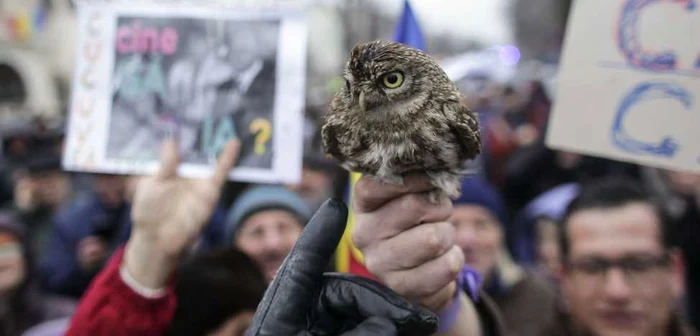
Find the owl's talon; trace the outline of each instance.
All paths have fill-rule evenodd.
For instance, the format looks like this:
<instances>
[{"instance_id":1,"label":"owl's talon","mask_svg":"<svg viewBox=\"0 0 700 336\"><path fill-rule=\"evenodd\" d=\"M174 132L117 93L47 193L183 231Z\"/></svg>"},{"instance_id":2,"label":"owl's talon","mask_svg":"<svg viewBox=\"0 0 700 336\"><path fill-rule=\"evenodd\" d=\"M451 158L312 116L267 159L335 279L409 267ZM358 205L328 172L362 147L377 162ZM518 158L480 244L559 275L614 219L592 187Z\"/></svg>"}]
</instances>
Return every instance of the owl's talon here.
<instances>
[{"instance_id":1,"label":"owl's talon","mask_svg":"<svg viewBox=\"0 0 700 336\"><path fill-rule=\"evenodd\" d=\"M432 183L441 193L446 194L449 198L453 200L458 198L461 194L461 188L460 175L445 171L441 172L428 172L427 174L430 178Z\"/></svg>"},{"instance_id":2,"label":"owl's talon","mask_svg":"<svg viewBox=\"0 0 700 336\"><path fill-rule=\"evenodd\" d=\"M428 200L431 204L439 204L441 201L445 196L445 194L443 190L439 189L434 189L427 192L427 196Z\"/></svg>"},{"instance_id":3,"label":"owl's talon","mask_svg":"<svg viewBox=\"0 0 700 336\"><path fill-rule=\"evenodd\" d=\"M396 175L389 175L391 176L386 176L382 177L382 179L385 183L397 185L403 185L404 183L404 178L400 176Z\"/></svg>"}]
</instances>

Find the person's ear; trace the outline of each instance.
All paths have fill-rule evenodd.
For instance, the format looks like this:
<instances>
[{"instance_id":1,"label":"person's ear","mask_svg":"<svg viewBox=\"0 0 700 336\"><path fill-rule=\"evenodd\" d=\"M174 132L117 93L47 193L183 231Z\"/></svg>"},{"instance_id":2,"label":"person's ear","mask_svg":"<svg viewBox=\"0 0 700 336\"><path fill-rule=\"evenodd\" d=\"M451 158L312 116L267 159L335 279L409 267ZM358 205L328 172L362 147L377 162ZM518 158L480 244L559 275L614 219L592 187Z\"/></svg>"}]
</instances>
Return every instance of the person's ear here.
<instances>
[{"instance_id":1,"label":"person's ear","mask_svg":"<svg viewBox=\"0 0 700 336\"><path fill-rule=\"evenodd\" d=\"M685 275L686 271L685 268L684 257L682 253L679 249L675 248L669 252L670 260L670 273L672 290L675 297L679 300L685 293L685 282L686 277Z\"/></svg>"}]
</instances>

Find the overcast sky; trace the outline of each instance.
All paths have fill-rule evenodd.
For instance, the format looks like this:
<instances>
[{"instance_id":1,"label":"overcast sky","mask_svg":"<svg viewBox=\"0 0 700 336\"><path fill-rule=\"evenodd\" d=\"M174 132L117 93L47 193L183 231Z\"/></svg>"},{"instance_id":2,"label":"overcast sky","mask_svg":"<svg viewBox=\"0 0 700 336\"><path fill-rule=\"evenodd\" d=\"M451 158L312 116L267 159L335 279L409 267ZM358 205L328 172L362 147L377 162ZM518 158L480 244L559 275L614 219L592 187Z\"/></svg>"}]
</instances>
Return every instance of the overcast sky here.
<instances>
[{"instance_id":1,"label":"overcast sky","mask_svg":"<svg viewBox=\"0 0 700 336\"><path fill-rule=\"evenodd\" d=\"M510 0L411 0L411 5L423 28L427 31L438 33L445 31L461 32L466 36L472 37L489 44L508 44L513 43L512 32L506 10ZM373 0L390 15L397 16L403 7L404 0Z\"/></svg>"}]
</instances>

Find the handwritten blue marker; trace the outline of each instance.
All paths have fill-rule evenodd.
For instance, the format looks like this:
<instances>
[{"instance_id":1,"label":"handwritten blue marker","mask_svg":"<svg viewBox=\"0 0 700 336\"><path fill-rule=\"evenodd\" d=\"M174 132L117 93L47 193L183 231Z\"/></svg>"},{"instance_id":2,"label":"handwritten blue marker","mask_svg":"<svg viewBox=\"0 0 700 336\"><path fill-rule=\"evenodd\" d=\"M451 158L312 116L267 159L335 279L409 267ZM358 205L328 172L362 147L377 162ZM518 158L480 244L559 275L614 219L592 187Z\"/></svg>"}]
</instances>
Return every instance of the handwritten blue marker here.
<instances>
[{"instance_id":1,"label":"handwritten blue marker","mask_svg":"<svg viewBox=\"0 0 700 336\"><path fill-rule=\"evenodd\" d=\"M625 130L623 125L624 119L631 111L634 106L649 100L670 98L680 101L686 109L690 110L692 105L692 94L677 84L658 82L644 82L636 87L628 94L625 97L620 104L612 127L611 134L613 145L622 150L630 153L641 154L670 158L676 155L681 146L675 139L670 136L666 136L658 143L650 143L637 140L633 137Z\"/></svg>"},{"instance_id":2,"label":"handwritten blue marker","mask_svg":"<svg viewBox=\"0 0 700 336\"><path fill-rule=\"evenodd\" d=\"M641 11L650 4L668 1L683 5L687 11L693 11L696 6L695 0L628 0L623 7L617 27L617 40L618 46L630 64L637 68L655 71L665 71L676 70L678 65L677 55L672 51L667 51L656 53L644 49L637 35L637 24ZM700 58L695 63L696 69L700 64Z\"/></svg>"}]
</instances>

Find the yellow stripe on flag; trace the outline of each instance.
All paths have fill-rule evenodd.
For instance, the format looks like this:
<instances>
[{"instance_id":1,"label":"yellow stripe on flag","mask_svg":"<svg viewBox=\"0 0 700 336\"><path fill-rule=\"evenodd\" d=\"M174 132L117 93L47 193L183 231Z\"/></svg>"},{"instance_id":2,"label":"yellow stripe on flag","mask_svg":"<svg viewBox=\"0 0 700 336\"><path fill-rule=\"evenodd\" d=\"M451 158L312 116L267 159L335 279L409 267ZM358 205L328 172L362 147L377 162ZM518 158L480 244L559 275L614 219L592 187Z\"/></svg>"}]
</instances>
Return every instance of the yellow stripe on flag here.
<instances>
[{"instance_id":1,"label":"yellow stripe on flag","mask_svg":"<svg viewBox=\"0 0 700 336\"><path fill-rule=\"evenodd\" d=\"M346 202L348 206L348 222L345 231L337 248L336 255L336 266L338 271L348 273L350 270L350 262L351 258L361 263L364 263L364 258L361 252L352 244L351 234L354 222L354 215L353 215L351 203L353 196L355 185L362 175L354 172L350 174L350 189L349 198Z\"/></svg>"}]
</instances>

